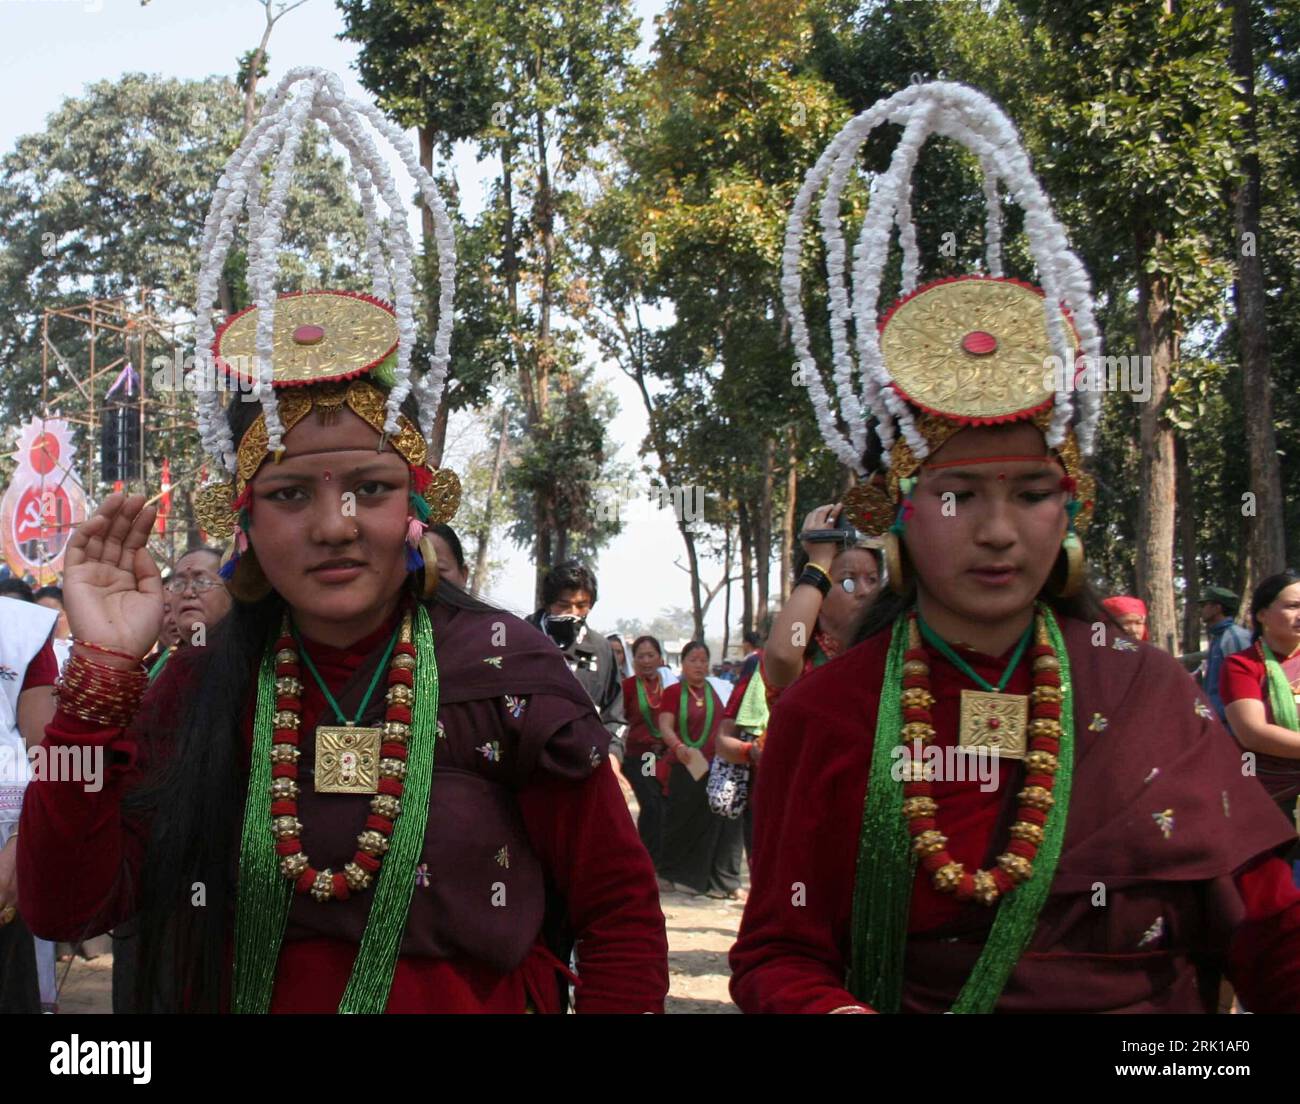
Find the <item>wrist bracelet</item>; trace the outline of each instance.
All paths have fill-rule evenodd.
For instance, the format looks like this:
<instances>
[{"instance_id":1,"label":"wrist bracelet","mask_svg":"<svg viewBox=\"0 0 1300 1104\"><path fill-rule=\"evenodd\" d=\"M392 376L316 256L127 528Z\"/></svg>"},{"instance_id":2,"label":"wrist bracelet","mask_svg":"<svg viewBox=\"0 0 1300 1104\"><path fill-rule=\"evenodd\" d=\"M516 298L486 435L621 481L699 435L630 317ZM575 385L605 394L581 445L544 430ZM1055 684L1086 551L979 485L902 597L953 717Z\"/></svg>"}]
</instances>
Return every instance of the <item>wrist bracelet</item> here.
<instances>
[{"instance_id":1,"label":"wrist bracelet","mask_svg":"<svg viewBox=\"0 0 1300 1104\"><path fill-rule=\"evenodd\" d=\"M813 570L816 566L810 563L805 568L796 581L796 585L810 585L819 590L823 597L828 596L832 588L832 584L828 575L820 569Z\"/></svg>"},{"instance_id":2,"label":"wrist bracelet","mask_svg":"<svg viewBox=\"0 0 1300 1104\"><path fill-rule=\"evenodd\" d=\"M96 663L74 653L67 661L55 687L59 708L75 717L107 727L126 727L132 718L148 684L148 678L142 664L137 670L125 670Z\"/></svg>"},{"instance_id":3,"label":"wrist bracelet","mask_svg":"<svg viewBox=\"0 0 1300 1104\"><path fill-rule=\"evenodd\" d=\"M128 653L74 637L71 641L72 644L97 652L125 659L134 662L139 662L141 658Z\"/></svg>"}]
</instances>

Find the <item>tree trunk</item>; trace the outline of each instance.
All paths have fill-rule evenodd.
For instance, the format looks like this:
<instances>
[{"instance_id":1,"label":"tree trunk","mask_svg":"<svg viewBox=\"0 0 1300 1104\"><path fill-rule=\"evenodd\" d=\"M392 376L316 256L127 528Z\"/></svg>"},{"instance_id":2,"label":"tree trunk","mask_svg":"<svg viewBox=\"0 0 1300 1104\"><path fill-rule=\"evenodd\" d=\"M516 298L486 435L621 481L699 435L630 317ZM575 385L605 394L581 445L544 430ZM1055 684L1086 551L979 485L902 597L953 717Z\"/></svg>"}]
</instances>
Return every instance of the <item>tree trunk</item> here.
<instances>
[{"instance_id":1,"label":"tree trunk","mask_svg":"<svg viewBox=\"0 0 1300 1104\"><path fill-rule=\"evenodd\" d=\"M546 155L546 126L544 114L539 111L534 118L538 180L538 186L533 208L534 221L539 233L541 252L541 266L534 371L534 381L539 422L545 422L549 400L549 377L554 361L552 349L552 279L554 271L554 201ZM541 573L551 561L552 535L555 528L554 492L549 488L538 492L534 510L536 529L536 557L539 574L538 587L540 592ZM560 533L560 548L567 552L567 533Z\"/></svg>"},{"instance_id":2,"label":"tree trunk","mask_svg":"<svg viewBox=\"0 0 1300 1104\"><path fill-rule=\"evenodd\" d=\"M1182 653L1189 653L1199 651L1201 626L1198 604L1195 600L1200 590L1197 556L1197 512L1195 506L1195 494L1186 443L1181 436L1175 436L1175 448L1179 541L1185 587L1182 626Z\"/></svg>"},{"instance_id":3,"label":"tree trunk","mask_svg":"<svg viewBox=\"0 0 1300 1104\"><path fill-rule=\"evenodd\" d=\"M791 580L796 529L796 513L798 484L796 438L792 427L787 430L787 436L789 452L786 487L786 505L783 517L780 592L782 605L788 600L792 586Z\"/></svg>"},{"instance_id":4,"label":"tree trunk","mask_svg":"<svg viewBox=\"0 0 1300 1104\"><path fill-rule=\"evenodd\" d=\"M1167 274L1145 272L1145 260L1160 243L1160 235L1144 226L1139 228L1136 237L1138 296L1137 329L1139 355L1151 357L1151 400L1143 406L1140 418L1141 449L1138 482L1141 489L1137 527L1136 572L1138 592L1148 605L1151 642L1169 651L1175 650L1177 626L1175 614L1173 568L1175 505L1174 433L1163 417L1176 350L1174 319Z\"/></svg>"},{"instance_id":5,"label":"tree trunk","mask_svg":"<svg viewBox=\"0 0 1300 1104\"><path fill-rule=\"evenodd\" d=\"M1262 578L1285 569L1286 555L1282 492L1271 393L1270 360L1262 261L1259 256L1260 166L1256 150L1257 136L1250 0L1233 0L1232 69L1241 87L1247 136L1242 158L1242 178L1233 196L1236 228L1236 277L1234 292L1237 310L1244 393L1248 398L1243 410L1249 467L1249 487L1254 497L1253 514L1242 509L1247 521L1247 572L1242 585L1243 605L1248 611L1250 593Z\"/></svg>"},{"instance_id":6,"label":"tree trunk","mask_svg":"<svg viewBox=\"0 0 1300 1104\"><path fill-rule=\"evenodd\" d=\"M244 92L244 117L241 138L252 129L256 114L256 106L255 93L261 66L266 54L266 50L276 21L279 17L273 15L270 4L264 2L266 23L261 40L251 59Z\"/></svg>"},{"instance_id":7,"label":"tree trunk","mask_svg":"<svg viewBox=\"0 0 1300 1104\"><path fill-rule=\"evenodd\" d=\"M740 545L742 577L742 634L754 631L753 577L753 559L751 525L749 511L742 494L738 502L737 511L737 523Z\"/></svg>"},{"instance_id":8,"label":"tree trunk","mask_svg":"<svg viewBox=\"0 0 1300 1104\"><path fill-rule=\"evenodd\" d=\"M503 402L499 437L488 488L483 519L476 536L476 548L474 569L470 584L471 590L478 594L485 586L492 525L494 498L498 487L506 449L508 430L508 411Z\"/></svg>"},{"instance_id":9,"label":"tree trunk","mask_svg":"<svg viewBox=\"0 0 1300 1104\"><path fill-rule=\"evenodd\" d=\"M704 641L704 611L701 603L699 565L693 535L688 528L690 522L679 516L678 524L686 546L688 559L694 630L694 640Z\"/></svg>"},{"instance_id":10,"label":"tree trunk","mask_svg":"<svg viewBox=\"0 0 1300 1104\"><path fill-rule=\"evenodd\" d=\"M756 616L765 633L769 623L769 583L771 556L772 508L775 455L775 440L769 437L764 443L762 482L754 545L757 588Z\"/></svg>"},{"instance_id":11,"label":"tree trunk","mask_svg":"<svg viewBox=\"0 0 1300 1104\"><path fill-rule=\"evenodd\" d=\"M729 521L724 527L724 585L725 589L724 600L724 626L720 658L725 662L730 642L731 590L730 568L731 564L731 538L732 530Z\"/></svg>"}]
</instances>

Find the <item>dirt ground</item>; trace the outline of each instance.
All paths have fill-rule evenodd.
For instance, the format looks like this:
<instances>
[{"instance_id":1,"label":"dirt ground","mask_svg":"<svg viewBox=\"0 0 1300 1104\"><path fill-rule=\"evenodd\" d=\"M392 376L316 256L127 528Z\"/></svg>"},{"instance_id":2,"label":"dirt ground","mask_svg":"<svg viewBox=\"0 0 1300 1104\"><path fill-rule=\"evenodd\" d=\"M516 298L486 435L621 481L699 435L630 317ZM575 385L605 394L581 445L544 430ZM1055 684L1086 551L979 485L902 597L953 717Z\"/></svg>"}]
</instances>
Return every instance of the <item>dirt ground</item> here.
<instances>
[{"instance_id":1,"label":"dirt ground","mask_svg":"<svg viewBox=\"0 0 1300 1104\"><path fill-rule=\"evenodd\" d=\"M670 1013L740 1013L727 993L730 974L727 957L739 925L742 909L739 903L669 894L661 897L669 940L670 989L665 1010Z\"/></svg>"}]
</instances>

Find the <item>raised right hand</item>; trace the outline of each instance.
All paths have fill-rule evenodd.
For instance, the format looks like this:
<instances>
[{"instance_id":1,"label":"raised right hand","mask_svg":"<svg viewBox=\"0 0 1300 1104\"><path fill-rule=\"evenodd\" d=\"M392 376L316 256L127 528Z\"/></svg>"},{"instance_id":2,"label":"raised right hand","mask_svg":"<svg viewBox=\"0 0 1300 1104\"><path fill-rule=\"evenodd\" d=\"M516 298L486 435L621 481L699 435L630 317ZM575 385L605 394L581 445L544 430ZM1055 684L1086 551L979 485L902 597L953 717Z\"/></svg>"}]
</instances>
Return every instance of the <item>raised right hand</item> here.
<instances>
[{"instance_id":1,"label":"raised right hand","mask_svg":"<svg viewBox=\"0 0 1300 1104\"><path fill-rule=\"evenodd\" d=\"M842 504L837 503L818 507L809 512L804 521L801 532L834 528L838 517L842 509ZM800 542L802 547L810 562L817 564L823 568L828 569L836 554L843 546L837 543L819 542Z\"/></svg>"},{"instance_id":2,"label":"raised right hand","mask_svg":"<svg viewBox=\"0 0 1300 1104\"><path fill-rule=\"evenodd\" d=\"M114 493L106 497L93 515L76 528L66 550L63 590L70 631L74 637L140 657L146 655L159 637L163 611L163 595L160 572L145 547L156 516L156 507L145 507L145 496ZM103 662L105 657L95 655L96 661Z\"/></svg>"}]
</instances>

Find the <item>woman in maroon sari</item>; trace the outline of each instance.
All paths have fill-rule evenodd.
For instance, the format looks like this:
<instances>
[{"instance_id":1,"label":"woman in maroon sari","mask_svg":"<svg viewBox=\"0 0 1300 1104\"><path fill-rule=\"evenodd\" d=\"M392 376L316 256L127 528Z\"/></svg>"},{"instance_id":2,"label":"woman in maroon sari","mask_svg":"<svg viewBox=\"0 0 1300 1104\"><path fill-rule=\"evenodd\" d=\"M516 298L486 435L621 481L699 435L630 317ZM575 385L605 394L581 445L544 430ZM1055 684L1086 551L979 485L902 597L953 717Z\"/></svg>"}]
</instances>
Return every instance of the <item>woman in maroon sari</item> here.
<instances>
[{"instance_id":1,"label":"woman in maroon sari","mask_svg":"<svg viewBox=\"0 0 1300 1104\"><path fill-rule=\"evenodd\" d=\"M156 512L139 496L110 495L68 543L64 592L75 641L45 745L104 747L110 769L97 793L61 780L36 782L23 811L18 859L20 908L36 932L74 941L139 915L139 1007L205 1011L350 1012L560 1011L572 981L578 1011L660 1011L667 986L666 943L652 867L638 843L607 757L609 735L552 643L523 621L476 601L440 574L428 526L449 521L460 494L455 476L428 463L428 438L442 385L435 358L445 354L452 309L448 283L430 373L413 380L409 362L414 326L408 241L398 242L378 290L395 289L396 305L345 291L269 295L262 238L250 246L250 276L260 305L225 320L210 349L228 384L251 384L246 365L260 365L260 401L218 402L216 393L199 392L199 427L213 470L230 474L198 491L195 505L207 532L232 538L222 569L236 603L203 645L180 650L149 689L140 661L160 633L162 582L145 546ZM267 101L302 122L301 103L332 127L363 125L332 74L297 69ZM270 121L264 116L232 159L227 175L256 187ZM431 201L444 276L451 268L447 214ZM209 218L209 239L228 243L227 204ZM198 285L213 290L223 254L206 256ZM276 203L256 215L263 232L273 234ZM176 964L170 985L156 975L162 959ZM368 167L377 180L388 176L376 155ZM213 299L199 301L201 334ZM404 211L384 228L404 234Z\"/></svg>"},{"instance_id":2,"label":"woman in maroon sari","mask_svg":"<svg viewBox=\"0 0 1300 1104\"><path fill-rule=\"evenodd\" d=\"M625 738L625 773L638 801L638 833L656 867L661 857L666 806L666 785L673 760L667 758L667 748L659 732L658 721L664 690L659 669L663 662L661 645L654 636L644 635L637 638L632 645L634 674L623 680L624 711L629 723Z\"/></svg>"},{"instance_id":3,"label":"woman in maroon sari","mask_svg":"<svg viewBox=\"0 0 1300 1104\"><path fill-rule=\"evenodd\" d=\"M989 143L991 168L1037 209L1030 244L1061 304L1017 280L981 276L939 280L906 293L878 326L875 301L854 302L856 336L869 347L865 400L876 420L856 486L845 499L858 528L883 538L890 591L873 604L854 647L792 685L774 709L758 776L751 894L732 956L732 995L744 1012L1213 1012L1224 974L1253 1011L1300 1011L1300 897L1278 852L1295 838L1203 696L1171 655L1113 632L1086 583L1082 537L1094 500L1084 460L1096 421L1098 394L1042 369L1099 347L1085 278L1020 156L1010 124L994 104L967 87L938 82L908 89L873 111L920 142L931 125ZM796 205L788 240L803 241L799 216L833 159L823 157ZM855 271L855 287L877 288L885 257L875 252ZM824 418L827 443L850 456L835 419ZM790 303L799 303L797 257L787 251ZM887 242L893 210L871 201L885 233L862 239ZM833 193L819 209L839 212ZM796 345L807 338L796 316Z\"/></svg>"},{"instance_id":4,"label":"woman in maroon sari","mask_svg":"<svg viewBox=\"0 0 1300 1104\"><path fill-rule=\"evenodd\" d=\"M715 741L724 707L707 679L710 655L706 644L693 640L682 650L682 679L664 691L658 717L660 734L675 760L669 779L664 842L660 865L661 887L724 900L739 898L743 830L740 820L720 817L711 812L707 795L708 767L715 753Z\"/></svg>"}]
</instances>

